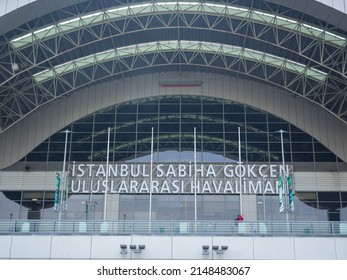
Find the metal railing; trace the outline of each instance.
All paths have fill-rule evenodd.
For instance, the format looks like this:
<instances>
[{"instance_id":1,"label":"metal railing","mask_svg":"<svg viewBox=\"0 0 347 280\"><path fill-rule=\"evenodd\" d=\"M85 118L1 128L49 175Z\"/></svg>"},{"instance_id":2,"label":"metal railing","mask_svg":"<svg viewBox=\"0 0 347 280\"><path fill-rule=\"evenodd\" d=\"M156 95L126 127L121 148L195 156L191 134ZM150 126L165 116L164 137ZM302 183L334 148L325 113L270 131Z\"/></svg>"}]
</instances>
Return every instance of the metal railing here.
<instances>
[{"instance_id":1,"label":"metal railing","mask_svg":"<svg viewBox=\"0 0 347 280\"><path fill-rule=\"evenodd\" d=\"M8 221L4 220L0 220L0 235L31 234L65 234L69 235L88 234L130 235L190 235L241 236L342 236L347 237L347 222L301 222L297 221L293 222L264 222L260 221L254 222L242 221L244 222L228 221L171 221L164 220L160 221L143 221L139 220L127 221L86 221L76 220L72 221L68 220L63 221L49 220L14 220Z\"/></svg>"}]
</instances>

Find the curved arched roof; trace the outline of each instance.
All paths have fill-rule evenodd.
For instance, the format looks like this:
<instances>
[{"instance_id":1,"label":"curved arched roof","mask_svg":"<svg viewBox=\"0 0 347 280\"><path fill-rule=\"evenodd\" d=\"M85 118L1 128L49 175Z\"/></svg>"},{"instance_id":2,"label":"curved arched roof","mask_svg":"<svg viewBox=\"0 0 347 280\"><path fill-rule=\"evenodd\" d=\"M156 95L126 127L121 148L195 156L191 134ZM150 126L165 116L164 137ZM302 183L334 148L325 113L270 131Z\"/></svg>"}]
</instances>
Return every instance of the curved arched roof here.
<instances>
[{"instance_id":1,"label":"curved arched roof","mask_svg":"<svg viewBox=\"0 0 347 280\"><path fill-rule=\"evenodd\" d=\"M347 26L342 24L347 18L346 14L311 0L292 3L278 0L183 1L92 1L73 0L53 2L45 0L38 0L0 17L2 34L0 40L0 129L4 132L39 108L79 89L106 81L150 72L175 71L200 71L240 77L284 89L290 94L299 96L328 111L338 120L346 124L347 118ZM318 13L318 17L313 16L314 7L326 13ZM36 13L25 13L30 10ZM307 8L312 4L312 9Z\"/></svg>"}]
</instances>

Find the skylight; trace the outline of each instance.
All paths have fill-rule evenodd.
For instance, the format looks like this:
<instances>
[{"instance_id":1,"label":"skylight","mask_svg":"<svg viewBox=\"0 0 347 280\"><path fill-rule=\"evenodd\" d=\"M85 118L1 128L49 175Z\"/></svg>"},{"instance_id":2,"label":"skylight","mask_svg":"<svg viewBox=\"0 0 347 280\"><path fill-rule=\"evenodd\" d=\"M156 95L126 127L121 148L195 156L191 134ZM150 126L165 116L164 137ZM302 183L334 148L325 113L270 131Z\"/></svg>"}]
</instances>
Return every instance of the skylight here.
<instances>
[{"instance_id":1,"label":"skylight","mask_svg":"<svg viewBox=\"0 0 347 280\"><path fill-rule=\"evenodd\" d=\"M109 21L113 21L124 18L128 16L142 16L148 14L173 13L181 12L182 13L200 13L210 15L227 17L248 20L268 25L270 24L278 28L297 32L312 38L322 40L331 45L339 47L346 45L346 38L339 36L328 31L284 17L262 12L230 5L215 4L206 2L165 1L151 2L114 8L77 17L52 25L34 31L16 38L11 41L13 48L24 48L31 44L57 36L77 29L99 24Z\"/></svg>"},{"instance_id":2,"label":"skylight","mask_svg":"<svg viewBox=\"0 0 347 280\"><path fill-rule=\"evenodd\" d=\"M307 77L322 82L326 77L326 73L299 63L283 58L266 53L230 45L215 43L195 41L179 41L165 41L153 42L128 46L101 52L87 56L55 66L51 69L45 70L35 74L34 79L39 83L53 78L58 75L62 75L73 71L79 69L105 62L141 54L146 54L158 52L171 52L176 51L195 52L199 52L217 54L221 54L227 56L244 58L245 59L262 63L284 69L288 71L307 76Z\"/></svg>"}]
</instances>

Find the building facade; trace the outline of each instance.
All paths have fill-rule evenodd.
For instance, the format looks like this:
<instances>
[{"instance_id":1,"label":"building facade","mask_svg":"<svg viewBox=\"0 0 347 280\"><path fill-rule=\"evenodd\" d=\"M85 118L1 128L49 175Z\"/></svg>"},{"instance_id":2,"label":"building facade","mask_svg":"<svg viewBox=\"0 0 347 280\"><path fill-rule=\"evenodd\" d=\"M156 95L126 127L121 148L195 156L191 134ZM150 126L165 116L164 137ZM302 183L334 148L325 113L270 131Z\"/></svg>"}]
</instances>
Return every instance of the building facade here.
<instances>
[{"instance_id":1,"label":"building facade","mask_svg":"<svg viewBox=\"0 0 347 280\"><path fill-rule=\"evenodd\" d=\"M41 230L45 221L84 222L93 224L98 221L128 222L149 221L171 221L177 224L178 232L185 233L186 221L230 223L241 213L250 226L245 233L253 234L270 225L272 235L277 232L272 226L277 222L292 223L291 234L298 234L294 225L304 225L308 222L323 225L329 234L344 234L347 217L347 81L347 0L319 1L244 0L210 1L150 1L120 0L18 1L0 0L0 220L5 228L27 232L25 221L29 222L29 232L37 222ZM337 245L328 258L345 258ZM314 227L303 226L300 233L315 232ZM257 254L245 258L258 258L264 251L261 245ZM305 258L294 253L286 258ZM44 252L45 257L51 258L53 253ZM30 242L25 237L19 244Z\"/></svg>"}]
</instances>

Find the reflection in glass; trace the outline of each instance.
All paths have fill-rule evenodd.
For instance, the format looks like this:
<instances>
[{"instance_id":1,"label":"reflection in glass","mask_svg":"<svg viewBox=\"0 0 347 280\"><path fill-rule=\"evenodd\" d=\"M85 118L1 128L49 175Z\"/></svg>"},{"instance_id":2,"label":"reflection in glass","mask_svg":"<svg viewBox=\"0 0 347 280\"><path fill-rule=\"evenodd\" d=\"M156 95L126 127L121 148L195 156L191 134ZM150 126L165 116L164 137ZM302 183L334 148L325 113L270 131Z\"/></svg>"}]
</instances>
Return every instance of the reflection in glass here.
<instances>
[{"instance_id":1,"label":"reflection in glass","mask_svg":"<svg viewBox=\"0 0 347 280\"><path fill-rule=\"evenodd\" d=\"M71 146L69 144L68 159L80 161L101 161L105 159L105 148L107 140L107 128L111 126L111 160L116 161L123 161L140 157L149 154L150 148L151 128L155 127L155 145L158 151L165 151L169 149L179 151L192 151L193 135L193 128L196 127L198 137L197 146L199 151L220 154L230 158L237 158L237 129L241 127L242 155L244 162L281 162L281 155L280 141L275 131L282 129L289 132L284 135L285 162L310 163L315 161L336 162L336 156L317 142L313 137L283 120L264 111L228 100L199 96L173 95L140 99L111 106L94 113L77 121L65 128L73 131ZM64 144L64 135L60 133L55 133L25 157L27 162L51 161L62 161ZM209 161L208 157L203 156L204 161ZM51 164L43 165L48 168Z\"/></svg>"}]
</instances>

